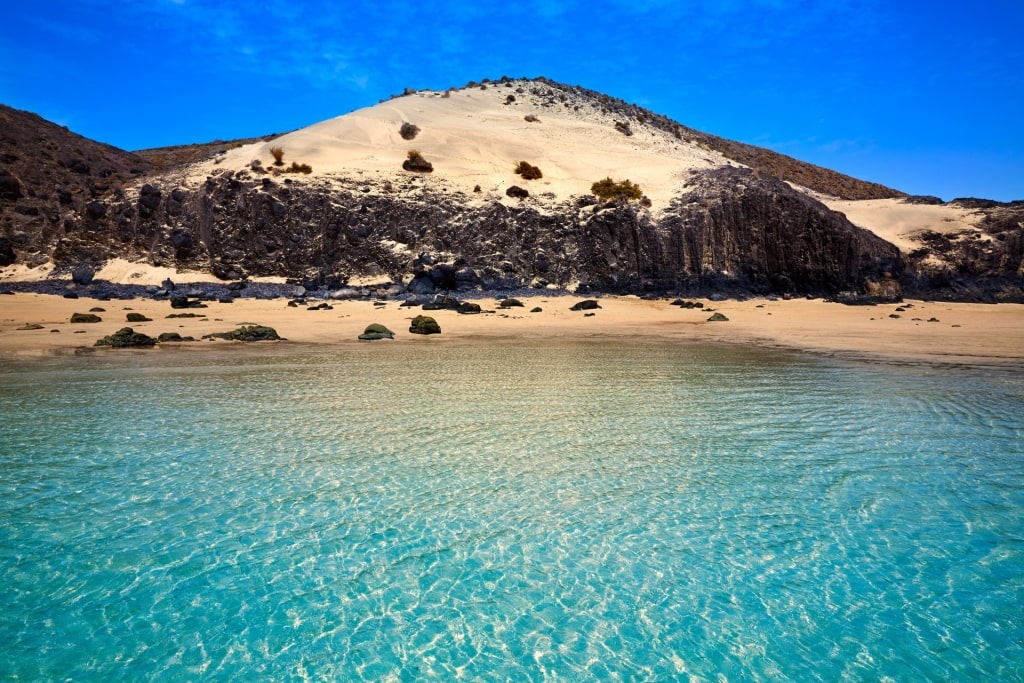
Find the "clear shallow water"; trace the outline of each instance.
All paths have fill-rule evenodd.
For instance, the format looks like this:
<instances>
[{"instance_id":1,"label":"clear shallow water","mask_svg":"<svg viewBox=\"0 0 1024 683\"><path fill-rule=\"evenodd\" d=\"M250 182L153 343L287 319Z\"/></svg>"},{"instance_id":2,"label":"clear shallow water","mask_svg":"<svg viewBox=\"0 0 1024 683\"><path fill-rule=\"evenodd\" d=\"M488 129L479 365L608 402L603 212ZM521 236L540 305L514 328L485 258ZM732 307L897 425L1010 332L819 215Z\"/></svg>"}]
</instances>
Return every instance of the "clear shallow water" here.
<instances>
[{"instance_id":1,"label":"clear shallow water","mask_svg":"<svg viewBox=\"0 0 1024 683\"><path fill-rule=\"evenodd\" d=\"M1024 680L1024 372L834 362L798 355L699 345L375 344L328 352L277 346L259 353L116 353L0 365L0 663L2 680L772 680Z\"/></svg>"}]
</instances>

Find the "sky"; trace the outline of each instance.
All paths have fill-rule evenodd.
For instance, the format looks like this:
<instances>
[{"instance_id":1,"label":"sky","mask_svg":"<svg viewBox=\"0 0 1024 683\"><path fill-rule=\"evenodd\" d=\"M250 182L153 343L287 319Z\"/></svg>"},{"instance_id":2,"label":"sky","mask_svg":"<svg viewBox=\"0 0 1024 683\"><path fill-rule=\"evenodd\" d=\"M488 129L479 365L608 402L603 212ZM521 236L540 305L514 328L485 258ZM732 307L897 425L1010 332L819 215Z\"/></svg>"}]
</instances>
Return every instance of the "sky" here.
<instances>
[{"instance_id":1,"label":"sky","mask_svg":"<svg viewBox=\"0 0 1024 683\"><path fill-rule=\"evenodd\" d=\"M425 2L385 0L7 0L0 28L0 103L33 112L85 136L129 150L283 133L375 104L406 89L446 89L486 78L543 76L571 85L579 85L643 106L694 129L759 146L916 195L1024 200L1024 2L1013 0L906 2L899 0L440 0Z\"/></svg>"}]
</instances>

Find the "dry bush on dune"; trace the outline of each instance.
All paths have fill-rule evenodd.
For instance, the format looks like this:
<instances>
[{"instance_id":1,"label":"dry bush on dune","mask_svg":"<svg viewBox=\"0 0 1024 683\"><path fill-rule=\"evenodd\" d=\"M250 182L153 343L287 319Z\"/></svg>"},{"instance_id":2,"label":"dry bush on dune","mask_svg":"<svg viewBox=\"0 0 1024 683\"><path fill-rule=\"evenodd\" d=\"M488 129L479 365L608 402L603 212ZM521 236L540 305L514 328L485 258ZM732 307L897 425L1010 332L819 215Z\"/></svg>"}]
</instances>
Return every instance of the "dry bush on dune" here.
<instances>
[{"instance_id":1,"label":"dry bush on dune","mask_svg":"<svg viewBox=\"0 0 1024 683\"><path fill-rule=\"evenodd\" d=\"M591 188L591 193L603 200L615 200L619 199L632 200L642 200L643 194L639 186L627 179L622 181L617 182L608 177L600 181L594 183Z\"/></svg>"},{"instance_id":2,"label":"dry bush on dune","mask_svg":"<svg viewBox=\"0 0 1024 683\"><path fill-rule=\"evenodd\" d=\"M277 146L269 148L269 152L275 160L273 164L279 166L283 164L284 151L282 147Z\"/></svg>"},{"instance_id":3,"label":"dry bush on dune","mask_svg":"<svg viewBox=\"0 0 1024 683\"><path fill-rule=\"evenodd\" d=\"M539 179L543 177L541 170L537 167L532 165L526 161L519 161L515 169L515 173L519 175L526 180Z\"/></svg>"},{"instance_id":4,"label":"dry bush on dune","mask_svg":"<svg viewBox=\"0 0 1024 683\"><path fill-rule=\"evenodd\" d=\"M399 133L404 140L411 140L415 138L420 131L419 127L409 122L405 122L401 125Z\"/></svg>"},{"instance_id":5,"label":"dry bush on dune","mask_svg":"<svg viewBox=\"0 0 1024 683\"><path fill-rule=\"evenodd\" d=\"M410 149L407 154L407 159L403 164L403 169L408 171L423 172L428 173L433 171L433 167L431 163L425 159L419 151L415 149Z\"/></svg>"}]
</instances>

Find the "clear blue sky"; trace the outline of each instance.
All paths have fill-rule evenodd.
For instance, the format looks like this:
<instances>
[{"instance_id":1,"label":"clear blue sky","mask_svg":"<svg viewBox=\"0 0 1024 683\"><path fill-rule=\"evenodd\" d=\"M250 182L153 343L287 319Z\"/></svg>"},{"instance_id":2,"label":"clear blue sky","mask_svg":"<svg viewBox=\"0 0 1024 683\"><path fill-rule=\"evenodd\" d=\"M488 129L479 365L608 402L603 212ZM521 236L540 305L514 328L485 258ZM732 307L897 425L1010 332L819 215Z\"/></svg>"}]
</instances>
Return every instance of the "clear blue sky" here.
<instances>
[{"instance_id":1,"label":"clear blue sky","mask_svg":"<svg viewBox=\"0 0 1024 683\"><path fill-rule=\"evenodd\" d=\"M407 87L440 89L484 78L539 76L588 87L649 108L699 130L754 144L915 194L1024 199L1024 2L1017 0L906 2L899 0L472 0L421 2L321 0L8 0L0 24L0 103L35 112L83 135L127 149L235 138L292 130L375 103Z\"/></svg>"}]
</instances>

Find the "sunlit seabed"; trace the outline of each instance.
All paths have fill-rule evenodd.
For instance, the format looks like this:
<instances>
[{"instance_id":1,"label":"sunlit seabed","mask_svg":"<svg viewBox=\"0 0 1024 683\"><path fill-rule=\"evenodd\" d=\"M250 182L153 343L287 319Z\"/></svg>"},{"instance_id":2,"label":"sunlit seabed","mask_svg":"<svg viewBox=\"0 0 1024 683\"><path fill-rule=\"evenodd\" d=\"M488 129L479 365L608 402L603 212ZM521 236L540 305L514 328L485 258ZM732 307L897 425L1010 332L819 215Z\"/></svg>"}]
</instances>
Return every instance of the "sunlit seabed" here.
<instances>
[{"instance_id":1,"label":"sunlit seabed","mask_svg":"<svg viewBox=\"0 0 1024 683\"><path fill-rule=\"evenodd\" d=\"M258 352L111 353L0 364L0 643L0 678L7 680L680 680L1024 680L1024 371L839 362L726 346L598 343L494 343L474 344L369 344L330 351L274 346Z\"/></svg>"}]
</instances>

